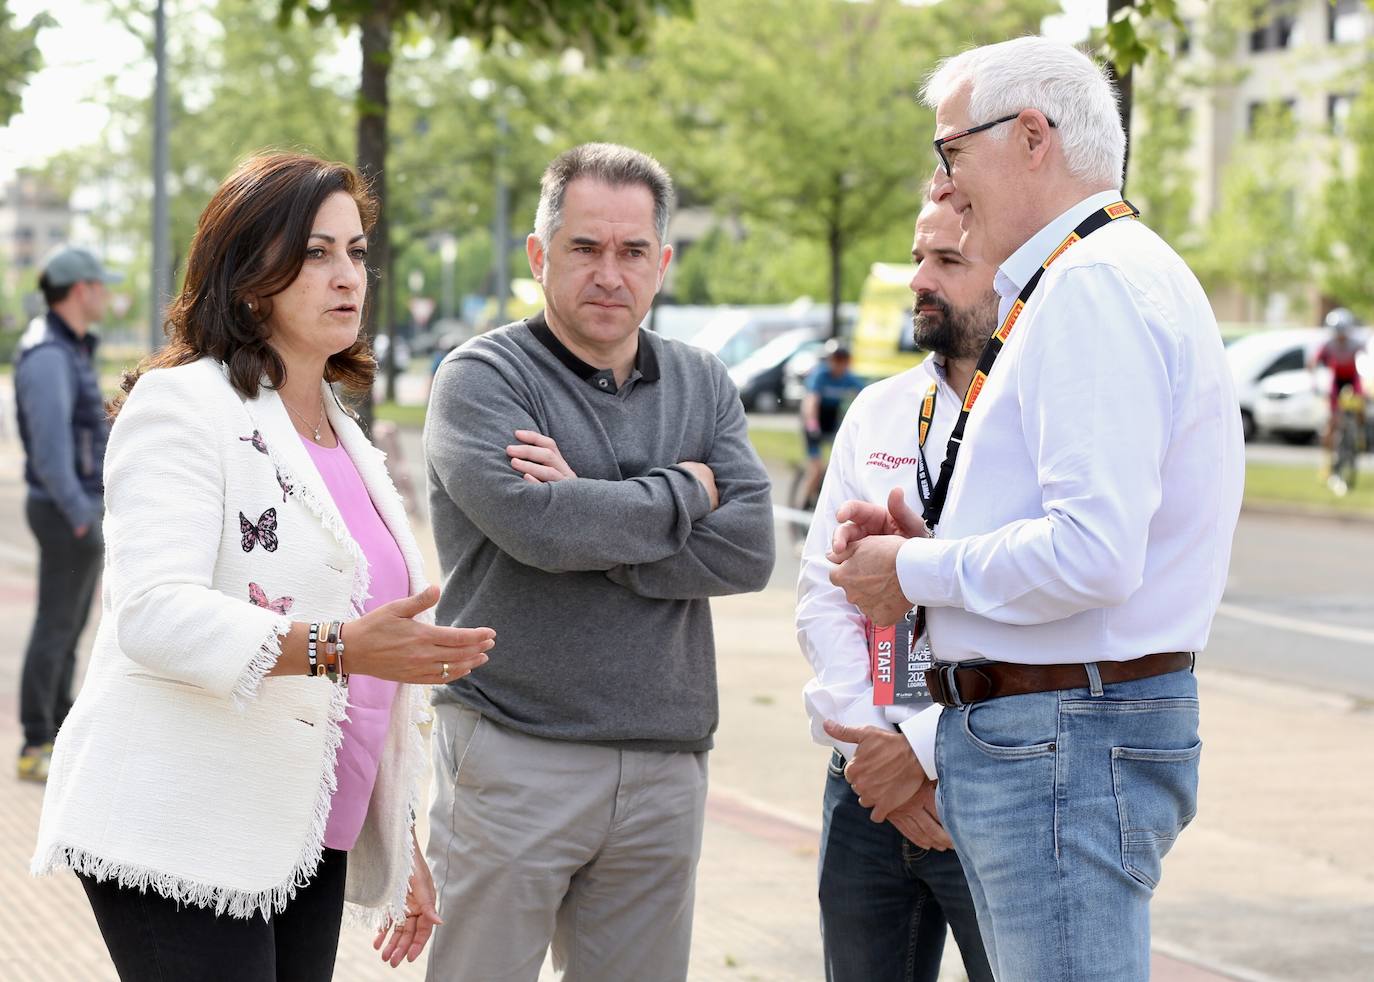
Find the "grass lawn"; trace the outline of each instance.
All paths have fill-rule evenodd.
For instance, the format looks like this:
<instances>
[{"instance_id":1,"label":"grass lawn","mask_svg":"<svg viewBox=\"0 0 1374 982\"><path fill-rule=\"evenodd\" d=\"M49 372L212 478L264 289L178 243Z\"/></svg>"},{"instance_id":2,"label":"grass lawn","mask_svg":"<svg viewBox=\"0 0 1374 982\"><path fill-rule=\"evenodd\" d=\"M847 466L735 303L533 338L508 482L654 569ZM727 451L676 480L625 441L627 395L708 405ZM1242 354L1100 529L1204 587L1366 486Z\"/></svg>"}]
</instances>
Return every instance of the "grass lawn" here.
<instances>
[{"instance_id":1,"label":"grass lawn","mask_svg":"<svg viewBox=\"0 0 1374 982\"><path fill-rule=\"evenodd\" d=\"M401 427L408 427L419 428L423 426L426 412L426 407L422 405L402 405L390 402L384 402L376 404L374 412L376 419L392 422Z\"/></svg>"},{"instance_id":2,"label":"grass lawn","mask_svg":"<svg viewBox=\"0 0 1374 982\"><path fill-rule=\"evenodd\" d=\"M1315 468L1270 464L1252 463L1247 466L1245 497L1246 503L1263 504L1298 505L1341 512L1362 513L1374 513L1374 470L1367 462L1356 487L1343 497L1338 497L1320 480Z\"/></svg>"},{"instance_id":3,"label":"grass lawn","mask_svg":"<svg viewBox=\"0 0 1374 982\"><path fill-rule=\"evenodd\" d=\"M799 425L797 429L750 429L749 437L756 450L766 463L792 466L804 462L805 448Z\"/></svg>"}]
</instances>

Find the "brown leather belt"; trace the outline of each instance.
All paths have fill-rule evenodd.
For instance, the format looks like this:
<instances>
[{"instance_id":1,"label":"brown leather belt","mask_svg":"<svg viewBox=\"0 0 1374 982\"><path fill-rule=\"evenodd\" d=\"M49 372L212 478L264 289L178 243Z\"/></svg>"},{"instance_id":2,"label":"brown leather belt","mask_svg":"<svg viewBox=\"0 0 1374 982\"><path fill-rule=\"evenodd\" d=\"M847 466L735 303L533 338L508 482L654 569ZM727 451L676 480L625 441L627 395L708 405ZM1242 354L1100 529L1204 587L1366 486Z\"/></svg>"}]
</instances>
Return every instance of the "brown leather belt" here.
<instances>
[{"instance_id":1,"label":"brown leather belt","mask_svg":"<svg viewBox=\"0 0 1374 982\"><path fill-rule=\"evenodd\" d=\"M957 708L990 699L1015 695L1089 687L1090 681L1086 666L1082 663L1037 665L994 662L970 663L936 663L924 676L932 700L942 706ZM1128 682L1192 668L1194 658L1191 652L1166 652L1151 654L1123 662L1105 661L1096 663L1102 684Z\"/></svg>"}]
</instances>

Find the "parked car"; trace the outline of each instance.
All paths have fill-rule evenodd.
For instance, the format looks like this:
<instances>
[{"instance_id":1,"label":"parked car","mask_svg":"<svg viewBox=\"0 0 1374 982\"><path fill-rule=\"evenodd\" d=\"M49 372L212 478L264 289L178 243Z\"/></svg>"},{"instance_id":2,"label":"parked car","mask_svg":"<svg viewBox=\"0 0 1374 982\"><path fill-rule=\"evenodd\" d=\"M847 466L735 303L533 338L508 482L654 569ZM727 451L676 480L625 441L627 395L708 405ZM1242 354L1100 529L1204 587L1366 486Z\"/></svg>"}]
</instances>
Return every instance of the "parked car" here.
<instances>
[{"instance_id":1,"label":"parked car","mask_svg":"<svg viewBox=\"0 0 1374 982\"><path fill-rule=\"evenodd\" d=\"M725 309L717 306L662 304L652 309L641 326L647 330L652 330L664 338L691 342L696 335Z\"/></svg>"},{"instance_id":2,"label":"parked car","mask_svg":"<svg viewBox=\"0 0 1374 982\"><path fill-rule=\"evenodd\" d=\"M1240 408L1244 437L1250 441L1262 427L1257 418L1257 405L1260 399L1261 383L1274 376L1297 371L1306 375L1306 365L1311 355L1324 340L1325 332L1316 328L1259 331L1239 337L1227 346L1226 351ZM1290 380L1279 385L1281 390L1294 384Z\"/></svg>"},{"instance_id":3,"label":"parked car","mask_svg":"<svg viewBox=\"0 0 1374 982\"><path fill-rule=\"evenodd\" d=\"M800 300L790 305L780 306L751 306L727 308L709 322L689 342L712 352L729 368L735 367L774 338L796 329L811 328L823 336L828 336L830 325L830 307L807 300ZM841 308L841 334L846 334L855 314L855 304L843 304Z\"/></svg>"},{"instance_id":4,"label":"parked car","mask_svg":"<svg viewBox=\"0 0 1374 982\"><path fill-rule=\"evenodd\" d=\"M778 411L784 404L784 369L792 358L806 345L824 345L820 340L820 328L804 327L792 330L773 339L730 370L730 377L738 389L746 410L762 412Z\"/></svg>"},{"instance_id":5,"label":"parked car","mask_svg":"<svg viewBox=\"0 0 1374 982\"><path fill-rule=\"evenodd\" d=\"M1292 360L1288 358L1283 369L1270 372L1258 382L1254 407L1254 419L1257 429L1293 443L1309 443L1325 432L1330 416L1329 394L1331 385L1331 372L1326 368L1309 369L1307 365L1315 353L1330 335L1323 329L1311 329L1311 337L1304 342L1302 359L1298 367L1288 367ZM1367 346L1366 332L1358 331L1355 338L1366 349L1357 360L1357 366L1363 379L1366 393L1374 382L1374 365Z\"/></svg>"}]
</instances>

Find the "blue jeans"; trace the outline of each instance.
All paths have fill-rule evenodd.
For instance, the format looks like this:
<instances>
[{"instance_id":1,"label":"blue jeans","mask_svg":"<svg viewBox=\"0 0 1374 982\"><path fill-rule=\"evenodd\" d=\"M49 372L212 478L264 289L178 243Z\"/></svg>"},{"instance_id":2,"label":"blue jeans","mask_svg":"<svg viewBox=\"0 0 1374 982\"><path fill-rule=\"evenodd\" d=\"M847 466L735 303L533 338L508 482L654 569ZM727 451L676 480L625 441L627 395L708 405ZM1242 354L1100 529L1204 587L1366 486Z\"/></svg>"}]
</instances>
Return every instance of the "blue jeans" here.
<instances>
[{"instance_id":1,"label":"blue jeans","mask_svg":"<svg viewBox=\"0 0 1374 982\"><path fill-rule=\"evenodd\" d=\"M923 849L906 840L891 823L875 824L843 775L844 758L836 751L831 760L824 798L819 892L827 981L832 982L935 982L939 972L948 924L955 934L970 982L992 982L993 978L979 933L974 904L957 854Z\"/></svg>"},{"instance_id":2,"label":"blue jeans","mask_svg":"<svg viewBox=\"0 0 1374 982\"><path fill-rule=\"evenodd\" d=\"M983 936L998 982L1147 982L1149 975L1149 903L1161 873L1161 860L1195 814L1200 752L1196 679L1187 671L1103 687L1090 666L1095 685L1079 689L996 698L942 714L937 737L938 796L941 816L963 859Z\"/></svg>"}]
</instances>

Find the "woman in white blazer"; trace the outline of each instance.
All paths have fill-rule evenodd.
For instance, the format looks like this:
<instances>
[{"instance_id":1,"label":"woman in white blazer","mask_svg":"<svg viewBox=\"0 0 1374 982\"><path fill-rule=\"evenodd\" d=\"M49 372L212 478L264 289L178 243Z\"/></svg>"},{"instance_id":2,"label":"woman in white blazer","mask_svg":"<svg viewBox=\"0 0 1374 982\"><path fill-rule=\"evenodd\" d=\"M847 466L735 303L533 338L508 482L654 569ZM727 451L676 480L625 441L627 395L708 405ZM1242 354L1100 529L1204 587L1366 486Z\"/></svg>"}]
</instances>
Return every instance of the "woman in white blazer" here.
<instances>
[{"instance_id":1,"label":"woman in white blazer","mask_svg":"<svg viewBox=\"0 0 1374 982\"><path fill-rule=\"evenodd\" d=\"M334 397L332 383L366 391L376 366L359 332L366 287L366 235L376 208L353 170L303 155L273 153L248 160L225 181L200 218L181 294L168 312L168 346L126 378L106 457L106 559L101 621L86 682L55 744L33 868L38 874L66 866L78 873L122 980L323 980L331 978L345 900L391 938L382 956L394 963L419 956L435 923L434 887L412 829L427 758L422 733L429 685L458 678L485 662L494 632L434 626L418 548L381 456Z\"/></svg>"}]
</instances>

